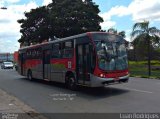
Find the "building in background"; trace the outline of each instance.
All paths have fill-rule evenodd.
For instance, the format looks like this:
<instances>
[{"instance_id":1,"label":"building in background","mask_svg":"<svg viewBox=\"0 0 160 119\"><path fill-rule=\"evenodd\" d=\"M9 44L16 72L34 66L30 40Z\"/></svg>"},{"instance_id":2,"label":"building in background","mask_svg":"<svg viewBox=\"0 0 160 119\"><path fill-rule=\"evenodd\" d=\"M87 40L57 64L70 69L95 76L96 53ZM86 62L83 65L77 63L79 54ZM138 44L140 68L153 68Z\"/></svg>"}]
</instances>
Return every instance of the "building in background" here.
<instances>
[{"instance_id":1,"label":"building in background","mask_svg":"<svg viewBox=\"0 0 160 119\"><path fill-rule=\"evenodd\" d=\"M12 53L0 53L0 62L7 61L13 61L14 60L13 55Z\"/></svg>"}]
</instances>

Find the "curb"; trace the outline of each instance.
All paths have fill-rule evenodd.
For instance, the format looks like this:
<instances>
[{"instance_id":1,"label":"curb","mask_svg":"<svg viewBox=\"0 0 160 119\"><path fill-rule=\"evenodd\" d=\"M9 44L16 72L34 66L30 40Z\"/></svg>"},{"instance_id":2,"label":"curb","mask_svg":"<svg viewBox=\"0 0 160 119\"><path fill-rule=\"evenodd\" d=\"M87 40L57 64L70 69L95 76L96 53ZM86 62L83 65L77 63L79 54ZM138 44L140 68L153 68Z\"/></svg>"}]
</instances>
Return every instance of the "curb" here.
<instances>
[{"instance_id":1,"label":"curb","mask_svg":"<svg viewBox=\"0 0 160 119\"><path fill-rule=\"evenodd\" d=\"M1 89L0 90L0 114L1 112L0 117L0 119L12 118L17 119L23 119L21 118L26 119L47 119L46 117L40 114L35 110L23 102L19 100L19 99L12 95L8 93Z\"/></svg>"}]
</instances>

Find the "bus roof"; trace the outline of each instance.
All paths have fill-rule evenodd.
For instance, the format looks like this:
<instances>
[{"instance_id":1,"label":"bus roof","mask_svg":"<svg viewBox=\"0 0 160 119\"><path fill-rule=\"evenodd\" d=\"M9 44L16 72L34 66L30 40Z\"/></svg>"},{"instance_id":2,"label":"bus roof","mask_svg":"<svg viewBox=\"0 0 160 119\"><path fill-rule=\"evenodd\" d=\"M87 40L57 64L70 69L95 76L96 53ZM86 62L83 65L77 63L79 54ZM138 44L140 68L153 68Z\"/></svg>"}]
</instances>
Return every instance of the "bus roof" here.
<instances>
[{"instance_id":1,"label":"bus roof","mask_svg":"<svg viewBox=\"0 0 160 119\"><path fill-rule=\"evenodd\" d=\"M19 50L27 49L30 48L34 48L45 45L58 42L62 42L67 40L76 38L86 36L90 34L102 33L103 34L112 34L114 33L103 32L97 31L93 31L95 32L88 32L80 34L67 37L63 38L58 38L60 39L56 40L45 42L38 44L33 45L20 48ZM118 36L120 35L117 34L113 34Z\"/></svg>"}]
</instances>

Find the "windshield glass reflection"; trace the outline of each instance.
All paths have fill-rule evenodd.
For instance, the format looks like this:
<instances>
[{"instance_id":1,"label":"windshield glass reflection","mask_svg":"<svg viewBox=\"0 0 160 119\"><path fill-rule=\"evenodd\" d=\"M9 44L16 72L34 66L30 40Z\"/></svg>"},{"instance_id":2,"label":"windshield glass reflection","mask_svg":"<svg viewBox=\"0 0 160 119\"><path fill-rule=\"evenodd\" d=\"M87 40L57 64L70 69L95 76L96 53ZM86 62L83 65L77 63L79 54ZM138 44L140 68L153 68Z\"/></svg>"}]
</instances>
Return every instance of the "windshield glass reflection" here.
<instances>
[{"instance_id":1,"label":"windshield glass reflection","mask_svg":"<svg viewBox=\"0 0 160 119\"><path fill-rule=\"evenodd\" d=\"M124 70L128 68L128 64L126 48L124 42L120 41L120 39L117 43L117 41L112 39L114 41L102 40L104 39L96 41L95 40L96 47L98 58L98 64L100 68L100 69L105 70L113 71L114 70Z\"/></svg>"}]
</instances>

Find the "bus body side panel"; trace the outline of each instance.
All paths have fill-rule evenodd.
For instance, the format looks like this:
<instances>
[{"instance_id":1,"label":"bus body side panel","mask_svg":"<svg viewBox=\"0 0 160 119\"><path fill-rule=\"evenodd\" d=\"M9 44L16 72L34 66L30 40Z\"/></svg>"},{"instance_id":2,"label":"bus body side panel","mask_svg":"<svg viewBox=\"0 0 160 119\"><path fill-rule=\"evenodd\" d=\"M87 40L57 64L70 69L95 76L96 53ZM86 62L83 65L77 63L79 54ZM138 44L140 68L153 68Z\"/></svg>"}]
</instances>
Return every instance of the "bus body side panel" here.
<instances>
[{"instance_id":1,"label":"bus body side panel","mask_svg":"<svg viewBox=\"0 0 160 119\"><path fill-rule=\"evenodd\" d=\"M42 65L42 69L43 79L49 81L51 80L51 74L50 76L51 72L51 66L50 62L51 54L51 50L50 49L47 49L43 50L43 56Z\"/></svg>"},{"instance_id":2,"label":"bus body side panel","mask_svg":"<svg viewBox=\"0 0 160 119\"><path fill-rule=\"evenodd\" d=\"M74 62L73 64L74 60L75 59L69 58L70 59L66 58L64 59L52 59L51 62L51 81L63 82L64 84L65 80L65 76L67 71L72 71L73 73L75 69L74 68Z\"/></svg>"},{"instance_id":3,"label":"bus body side panel","mask_svg":"<svg viewBox=\"0 0 160 119\"><path fill-rule=\"evenodd\" d=\"M43 79L43 75L41 74L43 74L42 67L42 63L41 59L31 59L33 60L30 59L26 60L25 67L26 71L25 72L26 77L29 70L33 71L32 72L32 77L38 79Z\"/></svg>"}]
</instances>

